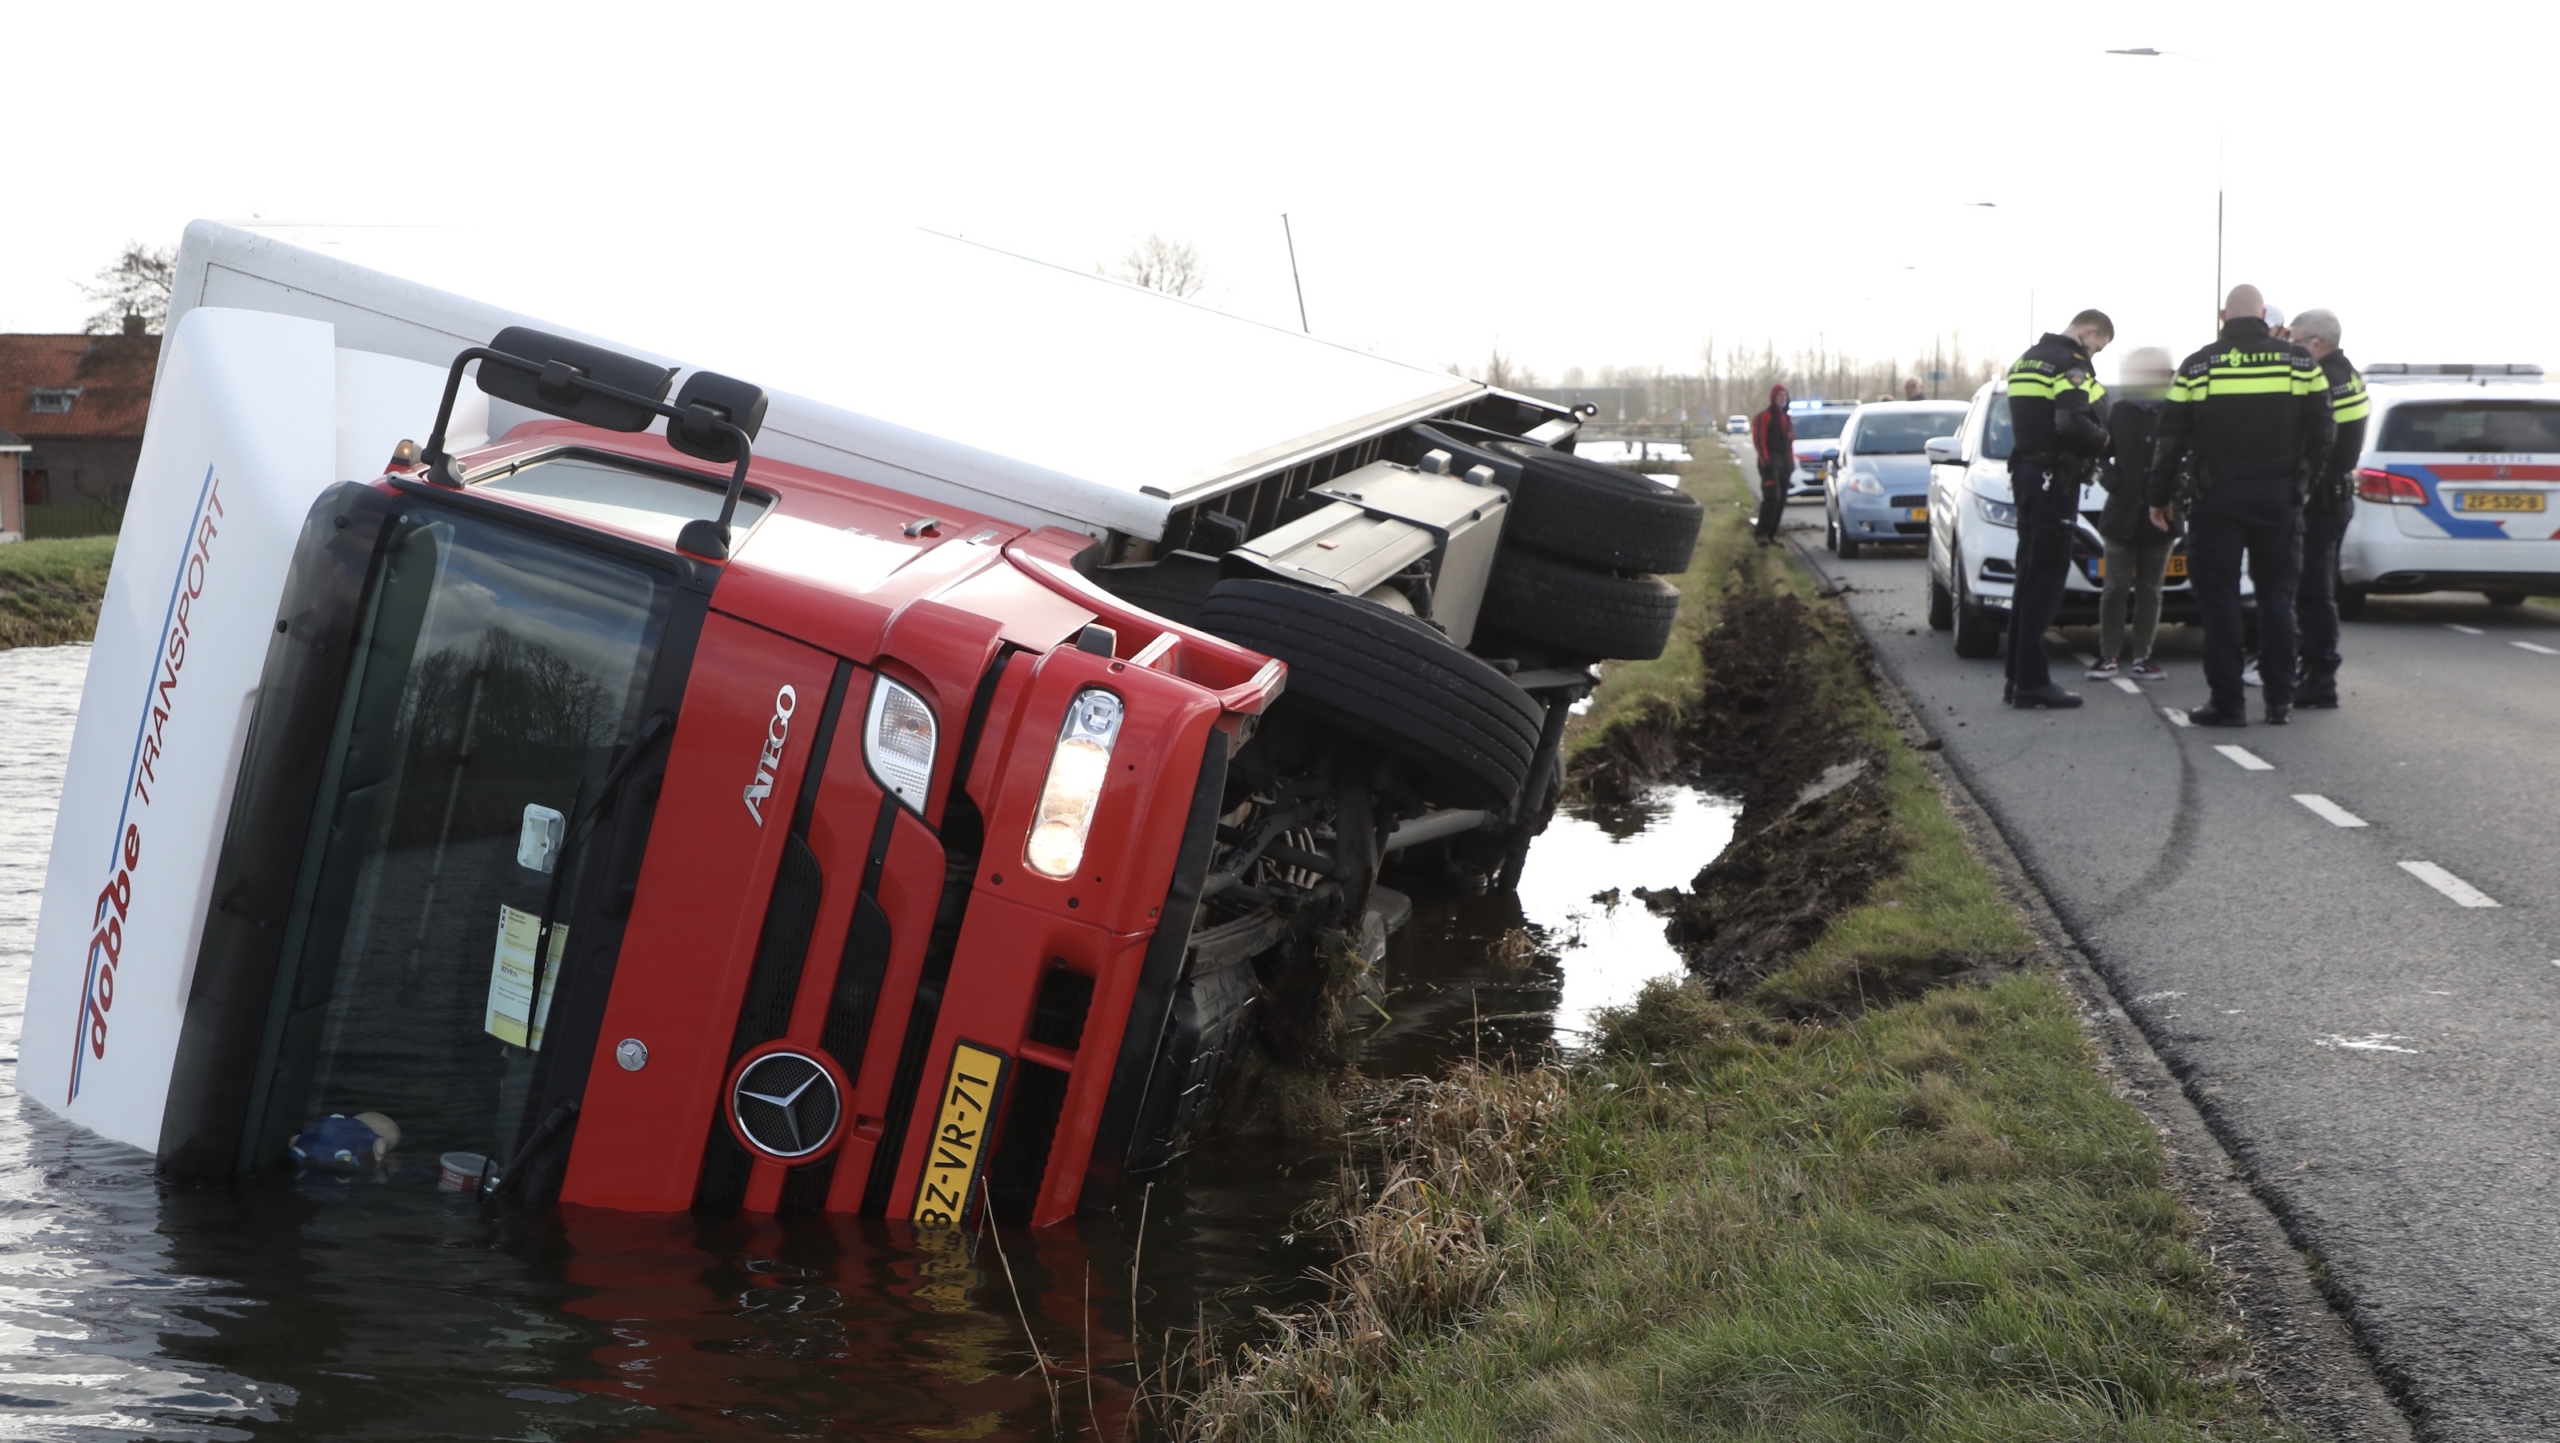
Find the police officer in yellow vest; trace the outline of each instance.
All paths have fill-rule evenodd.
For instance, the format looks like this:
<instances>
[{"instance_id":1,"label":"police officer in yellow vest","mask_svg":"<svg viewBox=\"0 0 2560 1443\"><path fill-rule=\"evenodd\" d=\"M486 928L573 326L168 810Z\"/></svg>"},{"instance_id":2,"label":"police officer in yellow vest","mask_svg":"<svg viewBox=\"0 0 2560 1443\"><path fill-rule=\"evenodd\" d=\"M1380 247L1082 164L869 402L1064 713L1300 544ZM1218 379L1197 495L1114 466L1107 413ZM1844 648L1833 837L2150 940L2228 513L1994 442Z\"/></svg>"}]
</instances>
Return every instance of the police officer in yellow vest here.
<instances>
[{"instance_id":1,"label":"police officer in yellow vest","mask_svg":"<svg viewBox=\"0 0 2560 1443\"><path fill-rule=\"evenodd\" d=\"M2303 510L2312 481L2328 458L2336 428L2328 381L2310 354L2271 334L2258 288L2241 284L2227 296L2218 340L2182 363L2162 411L2148 495L2156 524L2171 525L2180 459L2192 457L2195 492L2189 524L2190 581L2203 622L2208 704L2187 714L2196 726L2245 727L2243 614L2239 589L2244 553L2256 593L2266 721L2281 725L2290 719L2296 681L2296 598L2302 556Z\"/></svg>"},{"instance_id":2,"label":"police officer in yellow vest","mask_svg":"<svg viewBox=\"0 0 2560 1443\"><path fill-rule=\"evenodd\" d=\"M2363 379L2340 348L2341 325L2333 311L2318 308L2301 313L2292 324L2292 339L2316 360L2329 387L2329 400L2337 431L2328 456L2315 477L2306 506L2303 562L2296 609L2301 677L2293 701L2301 708L2336 708L2339 704L2336 675L2340 666L2340 621L2336 603L2340 544L2355 507L2354 473L2359 461L2371 403Z\"/></svg>"},{"instance_id":3,"label":"police officer in yellow vest","mask_svg":"<svg viewBox=\"0 0 2560 1443\"><path fill-rule=\"evenodd\" d=\"M2052 683L2043 635L2059 616L2082 493L2108 443L2099 408L2105 391L2094 375L2093 357L2113 339L2112 321L2101 311L2082 310L2061 333L2047 333L2014 363L2005 382L2015 439L2008 469L2018 535L2004 700L2019 708L2074 708L2083 698Z\"/></svg>"}]
</instances>

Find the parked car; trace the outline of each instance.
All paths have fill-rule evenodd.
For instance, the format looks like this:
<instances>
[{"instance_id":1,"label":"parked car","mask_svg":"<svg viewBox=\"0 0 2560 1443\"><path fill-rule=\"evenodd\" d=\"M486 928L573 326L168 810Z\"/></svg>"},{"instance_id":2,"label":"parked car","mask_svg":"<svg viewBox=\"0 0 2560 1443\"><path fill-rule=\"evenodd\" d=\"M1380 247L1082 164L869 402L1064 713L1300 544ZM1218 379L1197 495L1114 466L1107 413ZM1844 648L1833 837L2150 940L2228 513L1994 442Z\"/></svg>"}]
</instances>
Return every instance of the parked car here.
<instances>
[{"instance_id":1,"label":"parked car","mask_svg":"<svg viewBox=\"0 0 2560 1443\"><path fill-rule=\"evenodd\" d=\"M1924 443L1929 466L1928 502L1929 626L1952 633L1956 654L1972 659L1999 655L2014 591L2017 531L2007 466L2015 441L2003 379L1979 387L1956 434ZM2106 493L2095 482L2082 488L2059 624L2094 625L2103 585L2104 542L2096 527ZM2193 625L2200 619L2188 581L2183 539L2170 554L2163 594L2162 621ZM2253 585L2244 574L2241 585L2250 625L2255 623Z\"/></svg>"},{"instance_id":2,"label":"parked car","mask_svg":"<svg viewBox=\"0 0 2560 1443\"><path fill-rule=\"evenodd\" d=\"M1749 433L1749 421L1748 416L1737 414L1728 416L1725 425L1726 434L1744 435Z\"/></svg>"},{"instance_id":3,"label":"parked car","mask_svg":"<svg viewBox=\"0 0 2560 1443\"><path fill-rule=\"evenodd\" d=\"M2478 591L2494 604L2518 605L2531 596L2560 595L2560 429L2560 389L2546 385L2539 365L2457 366L2380 364L2366 371L2373 408L2357 470L2358 501L2341 546L2339 608L2345 618L2359 616L2368 596L2444 591Z\"/></svg>"},{"instance_id":4,"label":"parked car","mask_svg":"<svg viewBox=\"0 0 2560 1443\"><path fill-rule=\"evenodd\" d=\"M1839 454L1839 437L1858 407L1856 402L1814 400L1792 402L1789 409L1794 432L1793 450L1796 462L1789 478L1787 496L1790 501L1823 494L1826 479Z\"/></svg>"},{"instance_id":5,"label":"parked car","mask_svg":"<svg viewBox=\"0 0 2560 1443\"><path fill-rule=\"evenodd\" d=\"M301 1169L388 1171L391 1182L656 1213L840 1211L950 1226L990 1200L998 1216L1054 1224L1179 1154L1266 1012L1325 989L1344 955L1375 958L1410 907L1381 877L1397 859L1490 882L1515 872L1559 794L1558 741L1600 658L1659 654L1701 515L1692 498L1570 453L1576 419L1554 406L937 236L781 315L728 301L731 276L628 255L513 257L512 284L576 274L556 300L681 332L703 352L788 352L833 395L818 401L650 356L356 263L362 236L324 251L199 221L185 233L159 382L65 776L17 1052L19 1091L85 1128L150 1152L173 1181ZM1101 425L1097 397L1152 407L1145 424Z\"/></svg>"},{"instance_id":6,"label":"parked car","mask_svg":"<svg viewBox=\"0 0 2560 1443\"><path fill-rule=\"evenodd\" d=\"M1962 402L1922 402L1871 403L1858 409L1842 433L1838 460L1830 473L1826 490L1826 545L1845 559L1855 559L1864 545L1891 542L1925 543L1929 530L1928 461L1922 449L1928 440L1955 435L1967 411Z\"/></svg>"}]
</instances>

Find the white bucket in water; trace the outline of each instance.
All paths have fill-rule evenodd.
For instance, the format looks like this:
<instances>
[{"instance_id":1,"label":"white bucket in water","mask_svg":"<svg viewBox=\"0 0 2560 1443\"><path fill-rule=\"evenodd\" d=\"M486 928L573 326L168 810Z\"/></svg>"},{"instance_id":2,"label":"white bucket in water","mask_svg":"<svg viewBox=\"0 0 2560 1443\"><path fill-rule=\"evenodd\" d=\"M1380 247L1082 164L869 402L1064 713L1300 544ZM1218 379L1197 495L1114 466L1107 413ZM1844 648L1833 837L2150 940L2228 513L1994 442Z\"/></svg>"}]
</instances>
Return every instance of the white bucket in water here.
<instances>
[{"instance_id":1,"label":"white bucket in water","mask_svg":"<svg viewBox=\"0 0 2560 1443\"><path fill-rule=\"evenodd\" d=\"M455 1151L441 1154L438 1184L439 1190L450 1192L465 1192L475 1190L489 1165L488 1158L472 1152Z\"/></svg>"}]
</instances>

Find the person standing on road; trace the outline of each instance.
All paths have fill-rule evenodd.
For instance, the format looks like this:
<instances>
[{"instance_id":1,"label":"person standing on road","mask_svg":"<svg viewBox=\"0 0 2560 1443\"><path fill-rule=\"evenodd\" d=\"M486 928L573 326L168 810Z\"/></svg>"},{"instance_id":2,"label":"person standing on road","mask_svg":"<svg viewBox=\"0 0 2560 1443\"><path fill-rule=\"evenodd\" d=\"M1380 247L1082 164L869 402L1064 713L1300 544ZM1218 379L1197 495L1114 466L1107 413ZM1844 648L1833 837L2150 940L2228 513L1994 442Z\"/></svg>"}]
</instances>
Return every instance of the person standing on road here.
<instances>
[{"instance_id":1,"label":"person standing on road","mask_svg":"<svg viewBox=\"0 0 2560 1443\"><path fill-rule=\"evenodd\" d=\"M1902 399L1906 401L1918 401L1926 399L1921 381L1917 376L1904 378Z\"/></svg>"},{"instance_id":2,"label":"person standing on road","mask_svg":"<svg viewBox=\"0 0 2560 1443\"><path fill-rule=\"evenodd\" d=\"M2015 443L2009 466L2018 538L2004 701L2021 708L2074 708L2083 698L2052 683L2042 636L2058 617L2070 563L2070 541L2077 518L2081 489L2108 443L2097 408L2106 393L2094 375L2093 357L2113 339L2112 321L2094 308L2077 314L2063 332L2046 334L2013 364L2006 381Z\"/></svg>"},{"instance_id":3,"label":"person standing on road","mask_svg":"<svg viewBox=\"0 0 2560 1443\"><path fill-rule=\"evenodd\" d=\"M2314 476L2305 508L2302 562L2296 608L2301 677L2294 695L2295 706L2333 709L2340 704L2336 678L2340 665L2340 620L2336 605L2340 545L2355 509L2354 472L2360 458L2371 403L2362 378L2339 347L2342 333L2339 319L2328 309L2312 309L2295 318L2293 340L2319 363L2337 433L2324 461Z\"/></svg>"},{"instance_id":4,"label":"person standing on road","mask_svg":"<svg viewBox=\"0 0 2560 1443\"><path fill-rule=\"evenodd\" d=\"M1778 536L1784 510L1787 484L1794 466L1793 433L1787 388L1781 384L1771 386L1769 405L1751 419L1751 432L1761 483L1762 499L1755 529L1755 538L1760 546L1772 544Z\"/></svg>"},{"instance_id":5,"label":"person standing on road","mask_svg":"<svg viewBox=\"0 0 2560 1443\"><path fill-rule=\"evenodd\" d=\"M2140 680L2158 680L2165 674L2150 658L2162 604L2162 591L2174 540L2174 533L2153 523L2145 500L2159 417L2175 372L2167 351L2159 347L2141 347L2129 354L2120 372L2120 391L2106 407L2110 455L2100 474L2107 494L2099 525L2104 544L2104 586L2100 610L2100 655L2086 675L2092 680L2112 680L2122 670ZM2128 638L2132 659L2124 660Z\"/></svg>"},{"instance_id":6,"label":"person standing on road","mask_svg":"<svg viewBox=\"0 0 2560 1443\"><path fill-rule=\"evenodd\" d=\"M2196 726L2239 727L2247 723L2243 674L2244 624L2239 590L2244 554L2257 594L2266 721L2274 725L2289 722L2296 674L2295 604L2302 549L2303 505L2313 475L2327 459L2336 430L2327 381L2309 354L2271 335L2260 291L2244 283L2229 292L2217 341L2180 365L2162 412L2149 485L2152 520L2165 529L2171 525L2181 461L2191 461L2194 489L2189 541L2190 580L2203 622L2208 704L2188 714Z\"/></svg>"}]
</instances>

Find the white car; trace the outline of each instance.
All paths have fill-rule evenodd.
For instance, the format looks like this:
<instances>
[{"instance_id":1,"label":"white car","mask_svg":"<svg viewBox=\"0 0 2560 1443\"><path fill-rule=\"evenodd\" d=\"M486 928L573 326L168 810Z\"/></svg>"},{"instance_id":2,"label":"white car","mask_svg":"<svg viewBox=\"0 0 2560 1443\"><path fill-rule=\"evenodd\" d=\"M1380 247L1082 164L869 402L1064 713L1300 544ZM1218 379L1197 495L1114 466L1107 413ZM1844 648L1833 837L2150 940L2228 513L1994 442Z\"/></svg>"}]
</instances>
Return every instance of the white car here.
<instances>
[{"instance_id":1,"label":"white car","mask_svg":"<svg viewBox=\"0 0 2560 1443\"><path fill-rule=\"evenodd\" d=\"M2014 591L2017 530L2007 464L2015 441L2004 380L1994 380L1977 390L1957 435L1928 440L1929 475L1927 513L1930 580L1929 623L1933 630L1952 631L1956 654L1972 659L1999 655ZM2082 489L2059 625L2093 625L2103 587L2104 544L2096 527L2107 493L2093 482ZM2162 621L2193 624L2199 616L2186 579L2187 563L2182 544L2172 552L2163 593ZM2246 575L2241 582L2244 600L2253 595ZM2247 613L2254 637L2254 601Z\"/></svg>"},{"instance_id":2,"label":"white car","mask_svg":"<svg viewBox=\"0 0 2560 1443\"><path fill-rule=\"evenodd\" d=\"M1749 434L1749 420L1747 416L1737 414L1728 416L1725 429L1728 434L1737 435Z\"/></svg>"},{"instance_id":3,"label":"white car","mask_svg":"<svg viewBox=\"0 0 2560 1443\"><path fill-rule=\"evenodd\" d=\"M2366 372L2373 408L2356 474L2358 500L2341 547L2338 605L2342 618L2359 616L2368 595L2476 590L2494 604L2515 605L2534 595L2560 595L2560 387L2544 385L2540 366L2375 366Z\"/></svg>"}]
</instances>

